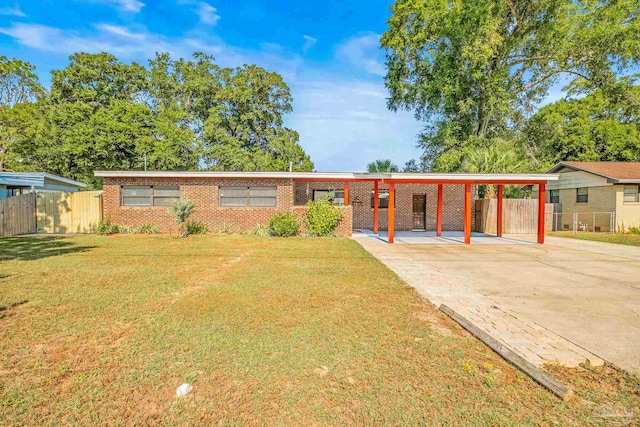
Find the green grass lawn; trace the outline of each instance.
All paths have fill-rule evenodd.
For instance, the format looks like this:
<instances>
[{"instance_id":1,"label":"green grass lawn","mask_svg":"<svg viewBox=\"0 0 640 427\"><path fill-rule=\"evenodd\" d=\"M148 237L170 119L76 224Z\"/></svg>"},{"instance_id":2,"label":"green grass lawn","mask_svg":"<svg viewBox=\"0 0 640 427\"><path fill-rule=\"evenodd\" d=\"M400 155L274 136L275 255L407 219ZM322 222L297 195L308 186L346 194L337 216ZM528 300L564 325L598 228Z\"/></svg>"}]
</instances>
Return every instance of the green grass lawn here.
<instances>
[{"instance_id":1,"label":"green grass lawn","mask_svg":"<svg viewBox=\"0 0 640 427\"><path fill-rule=\"evenodd\" d=\"M578 234L574 234L571 232L552 232L547 234L551 236L564 237L577 239L619 244L635 246L640 246L640 234L608 234L602 233L580 232Z\"/></svg>"},{"instance_id":2,"label":"green grass lawn","mask_svg":"<svg viewBox=\"0 0 640 427\"><path fill-rule=\"evenodd\" d=\"M552 369L553 375L576 388L576 399L563 403L499 357L435 309L351 239L264 238L240 236L192 236L184 240L159 236L79 236L71 238L0 238L0 425L211 425L581 425L602 423L597 414L617 408L639 408L640 386L639 381L608 366L598 369ZM175 388L185 381L193 385L193 393L177 399Z\"/></svg>"}]
</instances>

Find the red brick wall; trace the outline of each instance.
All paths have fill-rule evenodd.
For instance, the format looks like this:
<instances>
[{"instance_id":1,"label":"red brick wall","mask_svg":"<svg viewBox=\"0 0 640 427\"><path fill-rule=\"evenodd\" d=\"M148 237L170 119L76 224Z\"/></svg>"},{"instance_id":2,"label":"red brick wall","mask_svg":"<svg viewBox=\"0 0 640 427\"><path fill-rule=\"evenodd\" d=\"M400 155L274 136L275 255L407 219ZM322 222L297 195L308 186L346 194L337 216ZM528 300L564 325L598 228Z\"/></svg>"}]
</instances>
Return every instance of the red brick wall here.
<instances>
[{"instance_id":1,"label":"red brick wall","mask_svg":"<svg viewBox=\"0 0 640 427\"><path fill-rule=\"evenodd\" d=\"M193 178L113 178L105 177L103 187L103 215L109 217L113 223L136 227L148 221L165 232L169 232L177 227L176 220L167 207L121 207L121 186L130 185L180 186L180 196L194 202L195 211L191 218L205 223L212 232L219 231L224 225L229 226L235 231L247 231L258 224L267 225L270 218L279 212L295 212L301 216L305 208L294 210L292 181L288 179L243 179ZM277 186L277 206L260 208L252 207L219 207L219 190L219 186ZM352 210L347 207L344 211L344 216L335 233L342 236L350 236L352 229Z\"/></svg>"},{"instance_id":2,"label":"red brick wall","mask_svg":"<svg viewBox=\"0 0 640 427\"><path fill-rule=\"evenodd\" d=\"M395 217L395 230L411 230L413 223L412 215L414 194L426 194L426 229L433 232L436 228L437 204L437 184L396 184L395 189L396 202ZM373 229L373 208L371 208L371 192L374 186L372 182L350 182L349 187L350 202L353 210L353 229ZM443 188L443 231L463 231L464 199L464 184L446 184ZM340 182L295 182L295 205L304 205L306 201L312 198L314 189L343 189L344 185ZM379 230L388 230L387 209L379 209ZM388 190L388 184L380 184L380 191ZM356 199L362 202L361 204L353 203Z\"/></svg>"}]
</instances>

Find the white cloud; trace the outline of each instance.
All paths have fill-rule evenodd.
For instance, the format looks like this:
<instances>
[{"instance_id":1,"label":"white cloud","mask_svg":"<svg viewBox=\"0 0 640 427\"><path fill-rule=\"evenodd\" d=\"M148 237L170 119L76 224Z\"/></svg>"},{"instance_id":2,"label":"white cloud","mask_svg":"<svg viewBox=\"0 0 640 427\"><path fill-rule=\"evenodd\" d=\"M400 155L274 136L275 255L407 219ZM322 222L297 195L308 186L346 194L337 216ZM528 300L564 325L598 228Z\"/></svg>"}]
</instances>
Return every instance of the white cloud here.
<instances>
[{"instance_id":1,"label":"white cloud","mask_svg":"<svg viewBox=\"0 0 640 427\"><path fill-rule=\"evenodd\" d=\"M304 43L302 50L305 52L307 51L316 44L317 40L317 38L312 37L308 35L303 35Z\"/></svg>"},{"instance_id":2,"label":"white cloud","mask_svg":"<svg viewBox=\"0 0 640 427\"><path fill-rule=\"evenodd\" d=\"M13 23L10 27L0 28L0 33L8 35L16 39L21 45L43 51L66 55L76 52L109 52L119 57L129 59L142 57L146 59L152 56L153 52L168 52L178 54L173 46L161 37L144 31L140 32L134 32L125 28L106 24L97 24L98 33L91 36L85 36L77 32L38 24Z\"/></svg>"},{"instance_id":3,"label":"white cloud","mask_svg":"<svg viewBox=\"0 0 640 427\"><path fill-rule=\"evenodd\" d=\"M97 2L107 4L113 6L122 11L130 13L139 13L145 5L144 3L138 0L86 0L84 1Z\"/></svg>"},{"instance_id":4,"label":"white cloud","mask_svg":"<svg viewBox=\"0 0 640 427\"><path fill-rule=\"evenodd\" d=\"M409 112L393 113L386 108L386 94L382 80L371 82L326 77L321 80L310 80L300 81L292 85L292 93L294 97L293 113L286 117L286 125L299 132L301 144L314 162L318 171L363 171L367 163L380 158L389 158L401 167L408 159L420 157L421 151L415 148L417 135L423 127Z\"/></svg>"},{"instance_id":5,"label":"white cloud","mask_svg":"<svg viewBox=\"0 0 640 427\"><path fill-rule=\"evenodd\" d=\"M383 77L386 73L385 67L382 61L383 52L380 48L380 34L368 33L351 38L339 45L336 51L338 58L355 66L363 69L369 73Z\"/></svg>"},{"instance_id":6,"label":"white cloud","mask_svg":"<svg viewBox=\"0 0 640 427\"><path fill-rule=\"evenodd\" d=\"M167 52L176 57L188 57L194 52L199 51L215 55L218 63L222 66L237 66L254 63L267 69L281 73L287 82L295 81L298 71L302 65L302 59L299 55L286 51L282 46L272 43L264 43L259 50L244 49L228 45L210 35L205 36L200 33L190 34L172 38L140 28L134 29L110 24L100 23L94 25L95 31L87 33L36 24L14 23L8 27L0 27L0 33L13 37L20 45L46 52L65 55L80 51L93 53L105 51L113 54L122 60L136 60L144 62L153 57L155 52Z\"/></svg>"},{"instance_id":7,"label":"white cloud","mask_svg":"<svg viewBox=\"0 0 640 427\"><path fill-rule=\"evenodd\" d=\"M197 5L196 12L198 15L201 23L208 25L215 26L217 22L221 17L216 13L217 9L209 4L205 2L199 2Z\"/></svg>"},{"instance_id":8,"label":"white cloud","mask_svg":"<svg viewBox=\"0 0 640 427\"><path fill-rule=\"evenodd\" d=\"M17 6L13 6L15 7L4 7L0 8L0 15L11 16L22 17L26 17L27 15Z\"/></svg>"},{"instance_id":9,"label":"white cloud","mask_svg":"<svg viewBox=\"0 0 640 427\"><path fill-rule=\"evenodd\" d=\"M112 34L115 36L129 39L134 40L144 40L145 35L140 33L135 33L124 27L120 26L113 25L101 23L95 25L96 28L103 31L103 32Z\"/></svg>"}]
</instances>

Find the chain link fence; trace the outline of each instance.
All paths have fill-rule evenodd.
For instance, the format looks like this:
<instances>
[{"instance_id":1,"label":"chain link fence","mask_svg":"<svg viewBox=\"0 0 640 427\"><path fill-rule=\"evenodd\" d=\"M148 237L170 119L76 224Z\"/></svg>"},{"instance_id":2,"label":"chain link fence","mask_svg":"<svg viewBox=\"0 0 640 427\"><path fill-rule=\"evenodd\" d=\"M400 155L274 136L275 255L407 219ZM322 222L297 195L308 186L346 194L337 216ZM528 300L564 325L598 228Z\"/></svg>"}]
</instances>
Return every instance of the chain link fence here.
<instances>
[{"instance_id":1,"label":"chain link fence","mask_svg":"<svg viewBox=\"0 0 640 427\"><path fill-rule=\"evenodd\" d=\"M616 233L615 220L615 212L581 212L565 213L561 212L559 213L551 213L547 214L552 218L546 217L547 221L551 220L552 226L552 231L570 231L574 234L582 232L609 233Z\"/></svg>"}]
</instances>

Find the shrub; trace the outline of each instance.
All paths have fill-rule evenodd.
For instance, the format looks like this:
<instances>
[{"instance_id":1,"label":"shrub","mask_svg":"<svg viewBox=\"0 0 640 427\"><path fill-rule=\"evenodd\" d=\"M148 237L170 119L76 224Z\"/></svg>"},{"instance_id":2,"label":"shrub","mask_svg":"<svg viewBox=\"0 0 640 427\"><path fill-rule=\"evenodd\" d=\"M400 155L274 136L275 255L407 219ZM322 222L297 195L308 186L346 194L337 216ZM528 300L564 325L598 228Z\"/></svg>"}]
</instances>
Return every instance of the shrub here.
<instances>
[{"instance_id":1,"label":"shrub","mask_svg":"<svg viewBox=\"0 0 640 427\"><path fill-rule=\"evenodd\" d=\"M160 230L155 226L149 222L144 222L141 226L136 229L135 228L135 233L138 234L159 234Z\"/></svg>"},{"instance_id":2,"label":"shrub","mask_svg":"<svg viewBox=\"0 0 640 427\"><path fill-rule=\"evenodd\" d=\"M113 226L115 229L114 233L129 234L137 233L136 232L136 230L128 226L124 225L116 225L114 224Z\"/></svg>"},{"instance_id":3,"label":"shrub","mask_svg":"<svg viewBox=\"0 0 640 427\"><path fill-rule=\"evenodd\" d=\"M184 224L193 212L194 210L194 205L192 201L185 199L180 198L175 200L170 207L171 211L176 217L178 224Z\"/></svg>"},{"instance_id":4,"label":"shrub","mask_svg":"<svg viewBox=\"0 0 640 427\"><path fill-rule=\"evenodd\" d=\"M331 236L338 225L339 222L342 217L342 213L340 209L336 207L329 200L317 200L307 202L307 211L304 215L304 220L308 234L312 236Z\"/></svg>"},{"instance_id":5,"label":"shrub","mask_svg":"<svg viewBox=\"0 0 640 427\"><path fill-rule=\"evenodd\" d=\"M270 235L269 230L270 229L266 226L261 224L257 224L254 228L250 229L247 233L248 235L265 237Z\"/></svg>"},{"instance_id":6,"label":"shrub","mask_svg":"<svg viewBox=\"0 0 640 427\"><path fill-rule=\"evenodd\" d=\"M185 223L185 227L187 234L205 234L208 232L208 228L206 224L205 223L192 220L193 221L188 221Z\"/></svg>"},{"instance_id":7,"label":"shrub","mask_svg":"<svg viewBox=\"0 0 640 427\"><path fill-rule=\"evenodd\" d=\"M299 234L300 227L300 223L294 213L278 213L270 219L268 228L270 236L285 237L291 237Z\"/></svg>"},{"instance_id":8,"label":"shrub","mask_svg":"<svg viewBox=\"0 0 640 427\"><path fill-rule=\"evenodd\" d=\"M225 223L223 223L220 228L219 232L222 234L233 234L233 230L231 226Z\"/></svg>"},{"instance_id":9,"label":"shrub","mask_svg":"<svg viewBox=\"0 0 640 427\"><path fill-rule=\"evenodd\" d=\"M107 235L116 234L120 232L120 227L116 224L112 224L108 215L106 218L102 219L97 223L96 228L96 232L100 235Z\"/></svg>"},{"instance_id":10,"label":"shrub","mask_svg":"<svg viewBox=\"0 0 640 427\"><path fill-rule=\"evenodd\" d=\"M628 228L629 233L636 234L640 234L640 227L632 227L632 226Z\"/></svg>"}]
</instances>

